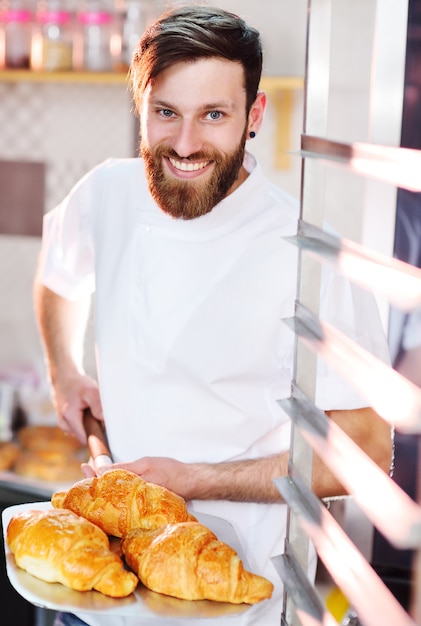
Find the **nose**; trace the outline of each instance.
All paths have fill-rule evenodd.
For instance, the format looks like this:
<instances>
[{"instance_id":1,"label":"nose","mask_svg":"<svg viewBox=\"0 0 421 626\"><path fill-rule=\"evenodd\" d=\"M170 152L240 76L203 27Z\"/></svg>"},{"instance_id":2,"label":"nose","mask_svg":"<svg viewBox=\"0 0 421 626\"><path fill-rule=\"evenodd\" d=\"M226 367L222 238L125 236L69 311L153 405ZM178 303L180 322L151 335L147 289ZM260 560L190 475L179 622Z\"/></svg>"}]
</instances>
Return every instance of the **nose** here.
<instances>
[{"instance_id":1,"label":"nose","mask_svg":"<svg viewBox=\"0 0 421 626\"><path fill-rule=\"evenodd\" d=\"M182 120L175 131L172 143L172 147L180 157L186 158L195 153L201 150L203 141L202 140L200 129L197 123L192 120Z\"/></svg>"}]
</instances>

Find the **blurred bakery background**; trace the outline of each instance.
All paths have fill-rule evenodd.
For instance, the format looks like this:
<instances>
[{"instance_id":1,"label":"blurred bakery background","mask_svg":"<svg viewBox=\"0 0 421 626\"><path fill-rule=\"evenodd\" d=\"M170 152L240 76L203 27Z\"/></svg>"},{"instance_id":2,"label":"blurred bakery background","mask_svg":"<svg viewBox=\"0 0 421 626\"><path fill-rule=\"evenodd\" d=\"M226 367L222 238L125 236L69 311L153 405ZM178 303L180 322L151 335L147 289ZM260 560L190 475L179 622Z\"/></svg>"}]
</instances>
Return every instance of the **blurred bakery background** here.
<instances>
[{"instance_id":1,"label":"blurred bakery background","mask_svg":"<svg viewBox=\"0 0 421 626\"><path fill-rule=\"evenodd\" d=\"M32 499L43 500L62 483L74 480L80 470L74 468L86 454L85 448L64 441L55 427L56 417L52 407L32 305L32 283L40 241L43 214L55 206L81 176L105 158L136 156L138 128L127 85L127 69L136 41L148 23L165 9L184 2L171 0L0 0L0 290L2 294L0 315L0 508ZM262 32L265 58L262 86L269 95L265 124L250 147L269 178L299 200L301 179L300 139L303 124L305 60L308 0L202 0L242 15ZM391 211L376 216L369 233L369 245L421 267L418 227L420 214L418 196L401 193ZM388 126L381 127L381 115L376 130L383 144L420 148L419 127L421 83L420 76L421 0L410 0L407 63L402 144ZM398 554L377 534L363 548L404 606L408 603L411 553L403 551ZM43 626L49 615L13 595L0 562L0 596L7 609L0 622L5 626ZM403 352L421 343L420 316L407 320L394 311L383 316L396 364L404 363ZM402 437L397 442L395 479L415 498L416 446L413 439ZM358 110L359 98L340 83L341 118L335 122L346 141L347 113L360 125L364 138L369 122ZM354 539L366 532L366 522L360 514L344 512L344 520L350 519ZM94 355L88 334L85 362L88 372L95 373ZM370 3L356 0L363 25ZM361 90L370 90L369 67ZM414 377L421 371L420 360L410 371ZM333 70L339 77L341 57ZM355 65L360 58L355 50ZM13 486L7 487L12 474ZM7 451L3 444L12 442Z\"/></svg>"},{"instance_id":2,"label":"blurred bakery background","mask_svg":"<svg viewBox=\"0 0 421 626\"><path fill-rule=\"evenodd\" d=\"M40 343L33 315L32 284L40 240L43 214L63 199L75 182L94 166L108 157L129 157L138 154L138 124L133 112L127 81L127 70L135 45L146 26L165 9L178 4L167 0L0 0L0 288L3 295L0 316L0 440L6 441L23 425L55 425L56 418L50 399ZM269 95L266 124L253 143L253 149L270 178L298 198L300 189L301 160L289 153L298 153L303 111L303 83L305 59L306 1L272 0L263 15L254 0L223 0L215 4L244 16L261 30L265 48L264 87ZM85 364L90 374L95 372L91 323L86 345ZM11 464L0 447L4 465Z\"/></svg>"},{"instance_id":3,"label":"blurred bakery background","mask_svg":"<svg viewBox=\"0 0 421 626\"><path fill-rule=\"evenodd\" d=\"M81 478L80 462L86 458L87 450L62 437L55 426L56 418L51 402L32 305L32 284L40 241L43 214L61 201L76 181L95 165L109 157L128 157L137 155L138 129L127 85L127 70L134 47L145 27L164 10L179 3L165 0L0 0L0 290L1 294L0 326L0 509L23 502L47 499L56 488ZM253 142L253 149L271 179L299 198L301 162L287 153L298 152L302 125L307 0L265 0L264 12L256 0L222 0L211 3L244 16L262 31L265 49L264 86L270 96L265 128ZM4 563L0 562L0 598L6 607L1 620L2 626L40 626L49 620L49 613L35 608L16 594L6 577ZM88 334L85 360L87 371L95 373L94 354Z\"/></svg>"},{"instance_id":4,"label":"blurred bakery background","mask_svg":"<svg viewBox=\"0 0 421 626\"><path fill-rule=\"evenodd\" d=\"M125 157L137 154L137 126L126 81L127 68L135 43L146 24L164 9L177 3L163 0L0 0L0 249L0 288L3 295L0 313L0 381L10 382L23 395L26 409L47 418L45 400L48 395L40 347L33 316L31 286L38 249L43 213L56 205L84 173L109 156ZM300 181L300 159L289 157L285 152L299 150L302 115L306 20L306 0L266 0L264 13L254 0L222 0L215 4L246 16L262 31L265 45L265 84L270 96L266 124L253 143L253 149L269 176L281 186L298 197ZM87 349L86 364L89 371L94 370L93 352Z\"/></svg>"}]
</instances>

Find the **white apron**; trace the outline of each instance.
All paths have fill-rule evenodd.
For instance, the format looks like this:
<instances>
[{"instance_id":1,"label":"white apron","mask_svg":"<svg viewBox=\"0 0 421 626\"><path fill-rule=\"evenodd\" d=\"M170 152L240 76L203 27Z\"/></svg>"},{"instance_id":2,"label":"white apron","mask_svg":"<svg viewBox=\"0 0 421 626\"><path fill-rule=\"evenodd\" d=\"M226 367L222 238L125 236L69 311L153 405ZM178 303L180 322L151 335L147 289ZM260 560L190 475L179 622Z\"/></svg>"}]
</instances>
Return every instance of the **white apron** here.
<instances>
[{"instance_id":1,"label":"white apron","mask_svg":"<svg viewBox=\"0 0 421 626\"><path fill-rule=\"evenodd\" d=\"M296 201L269 183L248 154L245 164L251 174L243 184L205 216L191 221L176 220L163 213L151 200L144 179L142 162L138 159L109 160L87 175L56 210L45 218L43 252L45 285L69 299L94 290L95 333L99 382L109 442L115 461L128 462L144 456L169 456L184 462L216 462L260 457L288 450L290 423L275 400L289 396L292 376L294 335L281 321L293 315L296 289L297 249L281 237L296 234L298 211ZM222 517L234 526L252 571L268 577L277 587L272 600L255 607L239 618L227 618L227 624L278 626L281 612L282 586L269 557L282 553L286 518L286 505L203 501L188 503L192 510ZM341 279L329 274L323 282L323 310L342 310L347 332L376 353L386 354L387 348L375 307L369 304L371 320L368 328L360 319L362 295ZM363 407L365 402L321 364L317 403L322 409ZM85 615L80 617L94 626L132 626L132 622Z\"/></svg>"}]
</instances>

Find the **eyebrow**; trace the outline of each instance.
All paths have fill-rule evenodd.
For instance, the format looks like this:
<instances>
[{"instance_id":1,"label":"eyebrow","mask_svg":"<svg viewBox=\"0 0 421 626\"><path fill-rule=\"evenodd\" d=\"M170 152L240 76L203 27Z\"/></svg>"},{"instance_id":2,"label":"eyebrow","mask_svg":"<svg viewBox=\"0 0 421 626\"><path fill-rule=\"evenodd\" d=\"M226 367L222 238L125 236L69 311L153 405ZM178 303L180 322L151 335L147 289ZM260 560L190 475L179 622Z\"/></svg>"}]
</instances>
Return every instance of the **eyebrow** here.
<instances>
[{"instance_id":1,"label":"eyebrow","mask_svg":"<svg viewBox=\"0 0 421 626\"><path fill-rule=\"evenodd\" d=\"M205 111L224 109L234 111L238 108L236 104L228 100L223 100L207 103L200 107L200 110ZM162 100L156 99L158 100L151 99L150 104L155 107L159 107L165 109L173 110L177 108L172 104L168 102Z\"/></svg>"}]
</instances>

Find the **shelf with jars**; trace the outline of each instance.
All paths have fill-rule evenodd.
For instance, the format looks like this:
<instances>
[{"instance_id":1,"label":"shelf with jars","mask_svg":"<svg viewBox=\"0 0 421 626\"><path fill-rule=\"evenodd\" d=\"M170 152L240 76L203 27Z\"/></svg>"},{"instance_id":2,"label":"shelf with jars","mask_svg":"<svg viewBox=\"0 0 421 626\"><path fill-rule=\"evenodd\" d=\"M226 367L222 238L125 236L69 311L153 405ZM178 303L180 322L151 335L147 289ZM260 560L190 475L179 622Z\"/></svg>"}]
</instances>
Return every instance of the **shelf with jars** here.
<instances>
[{"instance_id":1,"label":"shelf with jars","mask_svg":"<svg viewBox=\"0 0 421 626\"><path fill-rule=\"evenodd\" d=\"M0 82L14 83L23 82L42 83L46 82L65 83L88 83L93 84L97 83L120 84L127 84L127 71L104 72L88 71L56 71L17 69L4 69L0 71Z\"/></svg>"},{"instance_id":2,"label":"shelf with jars","mask_svg":"<svg viewBox=\"0 0 421 626\"><path fill-rule=\"evenodd\" d=\"M155 4L152 0L74 0L0 0L0 68L9 70L26 69L38 71L79 71L112 72L127 64L136 43L146 26L155 16L152 8Z\"/></svg>"}]
</instances>

